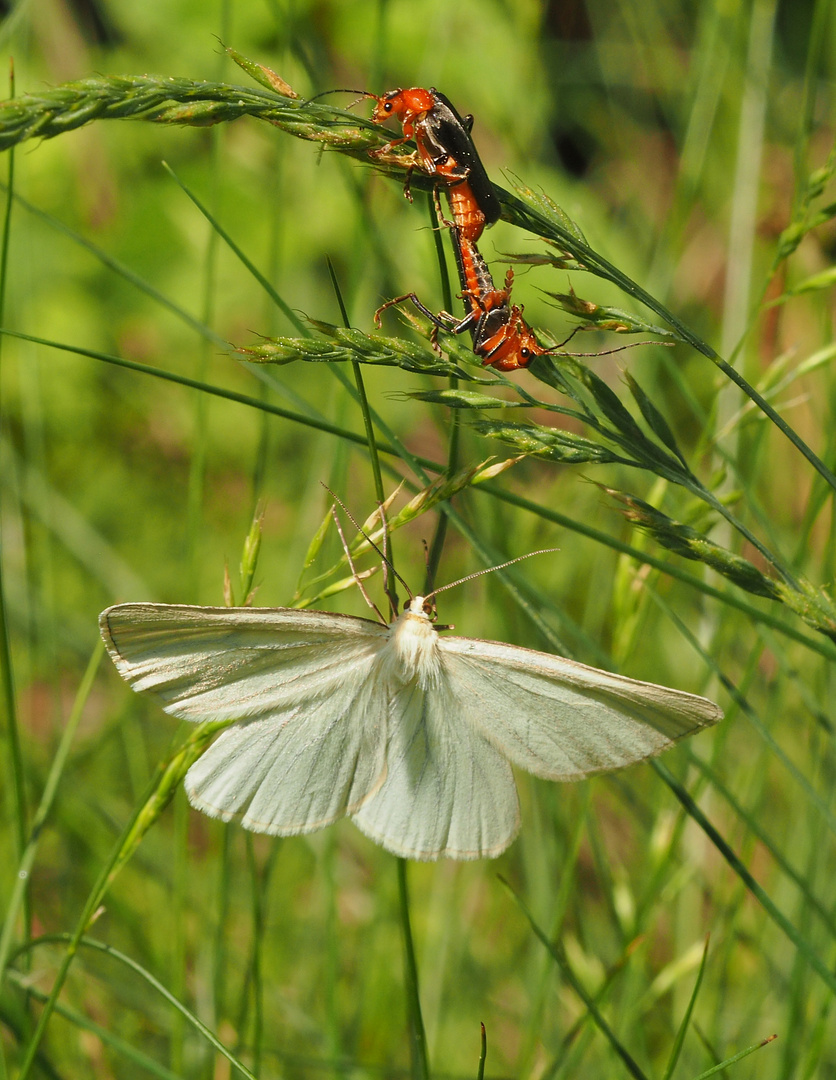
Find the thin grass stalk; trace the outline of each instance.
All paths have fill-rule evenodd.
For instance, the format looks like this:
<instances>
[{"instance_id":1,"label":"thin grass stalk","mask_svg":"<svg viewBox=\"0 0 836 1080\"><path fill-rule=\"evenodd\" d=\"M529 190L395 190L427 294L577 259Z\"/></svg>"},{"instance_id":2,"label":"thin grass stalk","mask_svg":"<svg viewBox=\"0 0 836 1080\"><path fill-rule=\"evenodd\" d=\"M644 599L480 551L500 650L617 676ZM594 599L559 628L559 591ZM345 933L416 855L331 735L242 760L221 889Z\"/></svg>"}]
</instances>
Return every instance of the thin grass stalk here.
<instances>
[{"instance_id":1,"label":"thin grass stalk","mask_svg":"<svg viewBox=\"0 0 836 1080\"><path fill-rule=\"evenodd\" d=\"M271 445L271 426L268 415L262 411L259 416L259 442L253 469L252 486L252 514L263 499ZM280 230L283 220L280 201L274 200L272 206L267 263L267 278L271 281L280 281ZM283 143L277 140L273 149L272 173L275 178L277 190L282 190L284 180L282 172L284 166ZM264 315L264 326L271 337L276 335L276 308L268 294L265 294ZM262 381L260 389L260 398L266 402L269 391L266 383Z\"/></svg>"},{"instance_id":2,"label":"thin grass stalk","mask_svg":"<svg viewBox=\"0 0 836 1080\"><path fill-rule=\"evenodd\" d=\"M747 313L752 309L751 283L756 225L757 198L763 151L768 74L774 39L775 0L756 0L751 9L745 55L742 65L743 90L738 124L736 156L731 198L729 233L727 248L729 255L725 279L721 351L733 361L741 351L749 329ZM731 386L720 390L717 405L718 417L717 426L722 430L738 405L730 399ZM730 448L731 456L736 457L734 442Z\"/></svg>"},{"instance_id":3,"label":"thin grass stalk","mask_svg":"<svg viewBox=\"0 0 836 1080\"><path fill-rule=\"evenodd\" d=\"M777 1039L778 1035L774 1034L767 1037L760 1042L749 1046L743 1050L719 1063L706 1071L699 1074L694 1080L705 1080L722 1072L746 1057Z\"/></svg>"},{"instance_id":4,"label":"thin grass stalk","mask_svg":"<svg viewBox=\"0 0 836 1080\"><path fill-rule=\"evenodd\" d=\"M48 997L26 1049L17 1080L27 1080L36 1061L40 1045L73 961L87 931L94 921L100 906L117 874L135 853L147 831L153 826L176 792L186 771L202 752L218 730L228 725L222 722L205 722L157 769L101 870L86 900L73 934L60 937L69 943Z\"/></svg>"},{"instance_id":5,"label":"thin grass stalk","mask_svg":"<svg viewBox=\"0 0 836 1080\"><path fill-rule=\"evenodd\" d=\"M736 155L732 186L723 307L721 326L721 352L740 367L745 366L746 344L758 315L752 304L752 279L760 171L762 162L769 62L773 37L775 0L756 0L751 9L745 55L742 59L743 90L738 122ZM720 388L715 404L715 429L722 433L717 437L724 455L736 461L739 457L741 435L740 426L730 423L740 407L740 391L730 382ZM728 476L718 492L721 500L734 486ZM718 530L718 540L727 546L730 539L729 529ZM797 589L797 583L776 566L788 584ZM729 525L735 525L724 515Z\"/></svg>"},{"instance_id":6,"label":"thin grass stalk","mask_svg":"<svg viewBox=\"0 0 836 1080\"><path fill-rule=\"evenodd\" d=\"M213 1009L212 1026L217 1030L225 1010L228 982L228 952L226 942L226 934L231 906L231 884L233 872L232 847L233 830L221 825L219 829L221 847L214 907L217 913L213 937L211 962L212 996Z\"/></svg>"},{"instance_id":7,"label":"thin grass stalk","mask_svg":"<svg viewBox=\"0 0 836 1080\"><path fill-rule=\"evenodd\" d=\"M78 689L46 780L40 802L33 817L29 838L16 869L15 882L4 917L0 938L0 981L4 975L10 955L16 920L25 902L31 872L40 842L43 827L50 814L59 783L64 771L72 744L104 652L104 643L100 640L94 648Z\"/></svg>"},{"instance_id":8,"label":"thin grass stalk","mask_svg":"<svg viewBox=\"0 0 836 1080\"><path fill-rule=\"evenodd\" d=\"M3 567L5 551L0 525L0 678L6 732L9 748L7 792L11 792L10 807L13 819L15 862L21 865L26 849L27 811L25 789L25 775L21 747L7 609ZM13 149L9 155L6 194L0 252L0 325L4 319L13 200L15 155ZM23 913L23 940L29 941L31 922L29 876L18 877L13 886L13 902L16 893L20 892L19 904L15 908ZM0 941L0 982L3 976L11 938L4 942ZM7 1076L7 1067L2 1038L0 1038L0 1080ZM2 389L3 378L2 363L2 350L0 350L0 428L4 420ZM13 931L14 921L9 919L10 907L3 930L3 939ZM14 98L14 61L10 60L10 96ZM0 505L0 521L3 509Z\"/></svg>"},{"instance_id":9,"label":"thin grass stalk","mask_svg":"<svg viewBox=\"0 0 836 1080\"><path fill-rule=\"evenodd\" d=\"M813 998L809 984L811 980L807 964L801 953L796 951L787 981L786 990L783 995L785 1008L783 1022L779 1025L782 1030L806 1035L807 1017ZM782 1068L781 1075L789 1077L798 1072L798 1047L793 1040L786 1040L781 1047ZM820 849L813 843L808 851L808 870L812 882ZM805 900L801 896L794 915L795 921L802 925L806 924Z\"/></svg>"},{"instance_id":10,"label":"thin grass stalk","mask_svg":"<svg viewBox=\"0 0 836 1080\"><path fill-rule=\"evenodd\" d=\"M794 209L793 217L796 217L802 205L802 193L805 189L808 174L807 157L811 136L815 128L814 113L819 92L825 43L828 39L827 25L832 16L832 6L829 0L815 0L807 43L802 97L799 112L799 131L795 143L794 163L795 181Z\"/></svg>"},{"instance_id":11,"label":"thin grass stalk","mask_svg":"<svg viewBox=\"0 0 836 1080\"><path fill-rule=\"evenodd\" d=\"M725 79L730 65L731 47L736 35L731 30L737 9L702 5L695 11L694 44L691 56L691 83L693 90L688 106L687 122L679 138L680 151L676 182L670 213L664 231L657 234L649 280L660 285L665 296L670 292L676 261L676 253L682 249L685 231L692 214L694 202L699 196L699 181L704 174L708 147L722 100ZM662 362L690 405L698 416L699 407L695 397L683 379L677 378L679 371L675 362L663 353Z\"/></svg>"},{"instance_id":12,"label":"thin grass stalk","mask_svg":"<svg viewBox=\"0 0 836 1080\"><path fill-rule=\"evenodd\" d=\"M418 973L411 927L407 873L408 862L405 858L397 857L397 865L400 920L404 951L405 982L410 1041L411 1075L413 1080L429 1080L430 1075L425 1032L420 1002Z\"/></svg>"},{"instance_id":13,"label":"thin grass stalk","mask_svg":"<svg viewBox=\"0 0 836 1080\"><path fill-rule=\"evenodd\" d=\"M372 472L376 500L379 507L386 503L374 426L362 372L362 366L357 360L351 360L357 398L361 410ZM328 259L328 267L344 326L348 329L350 325L342 294L330 259ZM385 588L392 613L398 613L398 604L394 577L385 571L384 576ZM394 561L388 529L386 515L381 512L381 521L384 531L383 547L390 562Z\"/></svg>"},{"instance_id":14,"label":"thin grass stalk","mask_svg":"<svg viewBox=\"0 0 836 1080\"><path fill-rule=\"evenodd\" d=\"M717 792L731 808L750 833L762 843L783 873L796 887L804 898L809 907L822 921L832 939L836 942L836 916L811 890L808 883L810 875L805 876L795 868L783 854L773 839L760 824L757 815L750 812L744 807L720 778L716 770L687 747L683 746L681 752L686 756L686 760L700 770L709 782L713 791Z\"/></svg>"},{"instance_id":15,"label":"thin grass stalk","mask_svg":"<svg viewBox=\"0 0 836 1080\"><path fill-rule=\"evenodd\" d=\"M17 867L14 884L5 914L0 939L0 985L8 973L7 968L17 919L21 910L25 910L28 902L31 873L37 853L44 825L49 817L60 780L67 762L72 744L104 652L104 643L100 640L94 648L80 684L46 780L40 801L32 820L30 836ZM0 1044L0 1077L7 1077L5 1055ZM31 938L27 935L23 942L24 956L28 959L28 946ZM32 992L30 986L26 992Z\"/></svg>"},{"instance_id":16,"label":"thin grass stalk","mask_svg":"<svg viewBox=\"0 0 836 1080\"><path fill-rule=\"evenodd\" d=\"M2 247L0 247L0 320L5 314L5 303L12 209L14 197L15 150L11 147L8 162L6 188L6 195L2 234ZM10 98L13 99L15 95L14 59L10 57Z\"/></svg>"},{"instance_id":17,"label":"thin grass stalk","mask_svg":"<svg viewBox=\"0 0 836 1080\"><path fill-rule=\"evenodd\" d=\"M128 955L109 945L87 937L82 937L75 943L75 937L68 934L44 935L32 942L30 947L46 944L62 943L68 945L68 950L75 944L75 951L86 948L107 956L115 960L136 974L169 1004L178 1010L191 1025L219 1053L247 1080L260 1080L240 1060L236 1058L212 1031L208 1028L181 1002L176 999L167 988L148 971ZM46 1003L45 1010L51 999L51 994ZM25 1075L21 1072L19 1080Z\"/></svg>"},{"instance_id":18,"label":"thin grass stalk","mask_svg":"<svg viewBox=\"0 0 836 1080\"><path fill-rule=\"evenodd\" d=\"M14 203L37 220L68 239L95 258L101 265L117 274L127 283L168 311L202 337L207 339L218 348L226 350L230 347L226 341L213 333L193 315L161 292L152 284L144 279L115 257L63 222L30 203L19 194L14 194ZM9 191L7 185L0 183L0 190Z\"/></svg>"},{"instance_id":19,"label":"thin grass stalk","mask_svg":"<svg viewBox=\"0 0 836 1080\"><path fill-rule=\"evenodd\" d=\"M215 231L225 242L242 264L262 287L298 333L305 337L311 337L310 328L303 322L277 292L270 282L258 269L198 198L186 187L169 166L165 165L166 169L184 191ZM330 259L326 258L329 272L340 309L344 327L348 329L350 324L340 288L336 280ZM436 228L434 232L436 243L441 244ZM446 263L443 273L446 275Z\"/></svg>"},{"instance_id":20,"label":"thin grass stalk","mask_svg":"<svg viewBox=\"0 0 836 1080\"><path fill-rule=\"evenodd\" d=\"M100 118L133 118L188 124L227 121L246 114L274 121L290 133L332 145L335 149L368 159L367 150L381 143L381 132L368 123L338 110L288 104L287 100L258 90L177 79L156 80L145 77L112 77L69 84L37 97L20 98L15 110L0 107L0 149L32 137L50 137ZM664 319L684 340L707 357L757 405L835 491L836 476L766 400L739 372L649 293L580 240L575 233L497 185L505 220L555 241L588 270L607 279ZM414 181L416 188L432 186L420 175ZM393 167L378 163L381 170L392 172Z\"/></svg>"},{"instance_id":21,"label":"thin grass stalk","mask_svg":"<svg viewBox=\"0 0 836 1080\"><path fill-rule=\"evenodd\" d=\"M255 849L254 833L247 831L245 838L245 848L250 881L251 901L252 943L249 967L250 971L250 988L252 1004L251 1040L252 1052L252 1070L258 1076L260 1072L264 1021L264 992L261 956L262 946L261 939L264 929L264 919L263 900Z\"/></svg>"},{"instance_id":22,"label":"thin grass stalk","mask_svg":"<svg viewBox=\"0 0 836 1080\"><path fill-rule=\"evenodd\" d=\"M836 975L821 959L819 951L782 912L750 874L741 858L736 855L703 813L690 793L685 790L662 763L653 758L649 763L671 789L686 811L703 830L741 880L741 884L752 893L764 908L769 916L791 941L799 954L810 964L832 992L836 992ZM833 816L828 805L823 801L807 779L777 746L769 733L761 731L762 737L772 753L777 756L801 785L809 804L816 805L825 823L833 827ZM715 667L713 662L699 645L695 637L674 612L668 611L669 617L682 633L703 656L704 660ZM753 720L753 713L745 699L732 687L727 685L743 711ZM808 889L802 889L801 894L805 901L815 906L812 894ZM662 599L653 592L652 596L656 603L668 609ZM758 835L755 829L746 834L752 841Z\"/></svg>"},{"instance_id":23,"label":"thin grass stalk","mask_svg":"<svg viewBox=\"0 0 836 1080\"><path fill-rule=\"evenodd\" d=\"M18 1080L27 1080L37 1057L40 1045L73 961L79 949L85 933L92 922L99 905L107 890L110 877L115 871L120 859L123 847L127 841L144 808L144 803L138 805L131 819L114 848L110 857L101 870L98 878L86 901L74 933L69 939L66 950L49 995L42 1010L35 1029L30 1039L21 1064ZM156 784L161 778L159 773L148 790L152 794L156 789Z\"/></svg>"},{"instance_id":24,"label":"thin grass stalk","mask_svg":"<svg viewBox=\"0 0 836 1080\"><path fill-rule=\"evenodd\" d=\"M169 165L165 161L162 165L211 225L214 233L221 237L268 294L286 317L297 333L304 337L310 336L310 331L306 325L282 298L265 276L245 254L221 225L217 219L187 186L183 182Z\"/></svg>"},{"instance_id":25,"label":"thin grass stalk","mask_svg":"<svg viewBox=\"0 0 836 1080\"><path fill-rule=\"evenodd\" d=\"M8 1080L9 1073L3 1046L0 1044L0 1080ZM0 978L2 978L1 974Z\"/></svg>"},{"instance_id":26,"label":"thin grass stalk","mask_svg":"<svg viewBox=\"0 0 836 1080\"><path fill-rule=\"evenodd\" d=\"M593 272L609 280L661 317L689 344L708 358L733 382L738 386L796 448L831 487L836 492L836 476L759 392L730 364L655 298L611 263L533 208L507 191L497 188L503 204L504 218L545 238L554 239Z\"/></svg>"},{"instance_id":27,"label":"thin grass stalk","mask_svg":"<svg viewBox=\"0 0 836 1080\"><path fill-rule=\"evenodd\" d=\"M10 752L8 768L13 811L16 861L20 861L26 844L27 814L24 771L16 703L15 686L3 576L3 559L4 551L0 519L0 674L2 678L2 694ZM4 319L12 213L13 205L15 156L13 150L9 155L0 258L0 324ZM2 350L0 347L0 426L4 421L2 387ZM14 69L12 61L10 70L12 98L14 95ZM28 899L24 904L24 923L28 928Z\"/></svg>"},{"instance_id":28,"label":"thin grass stalk","mask_svg":"<svg viewBox=\"0 0 836 1080\"><path fill-rule=\"evenodd\" d=\"M171 894L171 906L169 911L170 947L168 956L172 994L179 1000L184 1000L186 991L187 940L186 935L187 887L190 876L188 869L188 844L189 806L182 787L175 795L173 802L173 826L171 838L171 856L173 860ZM176 1008L172 1009L169 1039L169 1062L171 1070L178 1075L183 1074L185 1025L182 1013Z\"/></svg>"},{"instance_id":29,"label":"thin grass stalk","mask_svg":"<svg viewBox=\"0 0 836 1080\"><path fill-rule=\"evenodd\" d=\"M560 1049L542 1075L542 1080L556 1080L563 1075L576 1076L579 1071L573 1067L570 1051L573 1046L581 1043L581 1037L591 1038L595 1029L593 1015L588 1011L578 1017L561 1038ZM596 1006L602 1005L618 977L625 969L635 949L636 941L629 944L618 959L608 969L593 997ZM559 935L553 934L550 939L554 941L559 940ZM578 1057L582 1058L583 1054L579 1053Z\"/></svg>"},{"instance_id":30,"label":"thin grass stalk","mask_svg":"<svg viewBox=\"0 0 836 1080\"><path fill-rule=\"evenodd\" d=\"M191 441L192 448L188 483L186 537L188 548L193 602L199 602L200 559L199 554L199 540L202 530L203 500L207 454L207 410L208 400L203 394L196 394L193 403L193 431ZM214 305L217 273L218 233L209 225L203 269L203 296L201 318L202 324L210 328L214 320ZM211 200L217 204L217 178L220 166L218 131L212 133L210 156ZM210 358L208 342L204 339L199 355L196 375L198 382L205 382Z\"/></svg>"},{"instance_id":31,"label":"thin grass stalk","mask_svg":"<svg viewBox=\"0 0 836 1080\"><path fill-rule=\"evenodd\" d=\"M686 811L707 836L742 882L764 909L769 916L802 955L832 993L836 994L836 974L827 964L813 944L807 940L777 906L708 819L690 795L668 769L659 760L653 759L649 763L681 803Z\"/></svg>"},{"instance_id":32,"label":"thin grass stalk","mask_svg":"<svg viewBox=\"0 0 836 1080\"><path fill-rule=\"evenodd\" d=\"M428 207L440 276L442 299L445 311L452 312L453 300L447 262L444 253L441 232L436 212L435 193L428 198ZM442 555L447 532L449 517L440 513L428 554L425 581L425 594L430 593L435 587L438 569ZM458 468L461 425L460 410L454 409L450 416L447 468L447 477L452 477ZM450 375L448 381L448 388L453 392L458 389L459 381L456 376Z\"/></svg>"},{"instance_id":33,"label":"thin grass stalk","mask_svg":"<svg viewBox=\"0 0 836 1080\"><path fill-rule=\"evenodd\" d=\"M696 1001L705 972L708 955L709 940L707 936L696 980L684 1015L676 1035L669 1059L662 1080L671 1080L681 1053L684 1041L693 1012Z\"/></svg>"},{"instance_id":34,"label":"thin grass stalk","mask_svg":"<svg viewBox=\"0 0 836 1080\"><path fill-rule=\"evenodd\" d=\"M590 995L573 970L560 942L552 941L536 921L525 903L509 882L500 875L499 879L508 890L537 938L545 947L556 963L567 982L584 1003L589 1014L631 1076L636 1080L648 1080L646 1075L620 1040L600 1011L594 996Z\"/></svg>"},{"instance_id":35,"label":"thin grass stalk","mask_svg":"<svg viewBox=\"0 0 836 1080\"><path fill-rule=\"evenodd\" d=\"M325 1033L329 1054L335 1062L343 1059L343 1052L338 1004L338 997L340 942L338 911L338 890L336 876L337 850L335 830L329 829L323 839L323 848L321 863L324 881L325 922L324 931L324 960L323 999L325 1018Z\"/></svg>"},{"instance_id":36,"label":"thin grass stalk","mask_svg":"<svg viewBox=\"0 0 836 1080\"><path fill-rule=\"evenodd\" d=\"M553 900L554 912L551 923L549 937L555 941L561 937L572 897L578 888L578 864L592 798L592 784L584 783L581 792L581 805L576 815L561 862L559 886ZM531 1014L539 1018L543 1017L550 1006L553 992L552 967L548 957L543 957L543 964L535 994L532 997ZM521 1057L531 1072L538 1058L541 1042L536 1028L532 1025L528 1033L526 1045ZM573 1040L578 1031L588 1018L588 1014L584 1014L561 1040L561 1050L565 1051ZM543 1072L541 1080L552 1080L562 1064L556 1055Z\"/></svg>"},{"instance_id":37,"label":"thin grass stalk","mask_svg":"<svg viewBox=\"0 0 836 1080\"><path fill-rule=\"evenodd\" d=\"M185 539L188 556L189 593L194 604L200 601L200 539L202 531L203 502L207 453L207 425L208 399L204 394L193 395L192 431L186 507ZM186 928L189 807L181 789L174 797L174 825L171 839L173 864L171 921L172 947L170 952L172 991L178 1001L185 998L187 955ZM218 242L216 231L209 226L203 268L203 294L201 323L210 328L213 322ZM170 1064L173 1072L183 1072L185 1025L183 1014L174 1008L172 1015L170 1038ZM219 164L218 131L213 129L210 146L210 178L212 202L217 202L217 179ZM196 376L198 381L205 382L209 364L209 342L204 338L198 356ZM178 177L168 170L178 184Z\"/></svg>"},{"instance_id":38,"label":"thin grass stalk","mask_svg":"<svg viewBox=\"0 0 836 1080\"><path fill-rule=\"evenodd\" d=\"M92 1021L86 1015L59 1002L54 1011L81 1032L89 1032L115 1053L159 1080L182 1080L182 1074L176 1074L103 1026ZM34 987L26 984L26 980L17 972L9 971L6 976L21 989L25 991L40 1003L46 1002L48 995Z\"/></svg>"},{"instance_id":39,"label":"thin grass stalk","mask_svg":"<svg viewBox=\"0 0 836 1080\"><path fill-rule=\"evenodd\" d=\"M543 519L585 536L633 558L638 562L654 568L700 592L740 611L753 621L770 627L831 661L836 660L836 651L830 642L809 637L780 619L745 602L730 592L725 592L708 584L680 567L650 554L550 508L540 505L488 481L480 485L480 492L528 511ZM208 384L158 368L91 350L56 342L0 327L0 333L59 350L74 353L205 392L338 437L365 447L367 442L364 436L321 419L302 415L253 397ZM445 466L421 456L408 453L392 431L376 417L376 421L390 441L377 444L378 452L402 457L426 482L425 468L441 474Z\"/></svg>"},{"instance_id":40,"label":"thin grass stalk","mask_svg":"<svg viewBox=\"0 0 836 1080\"><path fill-rule=\"evenodd\" d=\"M480 1024L480 1053L476 1080L484 1080L484 1076L487 1053L487 1037L485 1025L482 1021Z\"/></svg>"},{"instance_id":41,"label":"thin grass stalk","mask_svg":"<svg viewBox=\"0 0 836 1080\"><path fill-rule=\"evenodd\" d=\"M230 401L234 401L271 414L344 439L362 446L368 445L364 436L319 419L302 415L250 396L204 383L197 380L158 368L107 354L50 341L0 327L0 334L40 344L60 350L82 355L134 371L155 376L180 385L199 390ZM443 467L426 459L422 459L429 467L441 472ZM391 447L382 445L378 448L383 452L391 454L397 453Z\"/></svg>"},{"instance_id":42,"label":"thin grass stalk","mask_svg":"<svg viewBox=\"0 0 836 1080\"><path fill-rule=\"evenodd\" d=\"M3 548L0 542L0 667L2 674L4 710L6 714L6 728L10 751L8 769L11 791L13 795L12 811L14 824L15 863L21 867L26 854L25 841L25 825L26 809L24 797L24 775L17 720L15 697L3 578ZM3 930L4 938L15 930L11 913L23 910L23 939L28 941L31 918L29 902L29 874L15 880ZM0 981L5 969L5 960L8 953L8 944L4 941L0 946ZM0 1038L0 1079L7 1075L4 1049ZM19 892L19 906L15 903Z\"/></svg>"}]
</instances>

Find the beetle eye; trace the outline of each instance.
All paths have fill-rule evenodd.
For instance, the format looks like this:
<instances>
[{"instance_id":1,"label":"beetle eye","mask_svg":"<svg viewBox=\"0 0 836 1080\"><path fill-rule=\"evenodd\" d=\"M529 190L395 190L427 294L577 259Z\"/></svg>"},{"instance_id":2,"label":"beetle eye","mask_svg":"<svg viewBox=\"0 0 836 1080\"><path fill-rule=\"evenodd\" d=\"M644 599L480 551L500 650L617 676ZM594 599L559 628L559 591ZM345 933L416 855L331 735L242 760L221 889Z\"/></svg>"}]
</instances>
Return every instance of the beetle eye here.
<instances>
[{"instance_id":1,"label":"beetle eye","mask_svg":"<svg viewBox=\"0 0 836 1080\"><path fill-rule=\"evenodd\" d=\"M393 111L392 110L393 106L391 102L387 102L383 105L384 111L389 112Z\"/></svg>"}]
</instances>

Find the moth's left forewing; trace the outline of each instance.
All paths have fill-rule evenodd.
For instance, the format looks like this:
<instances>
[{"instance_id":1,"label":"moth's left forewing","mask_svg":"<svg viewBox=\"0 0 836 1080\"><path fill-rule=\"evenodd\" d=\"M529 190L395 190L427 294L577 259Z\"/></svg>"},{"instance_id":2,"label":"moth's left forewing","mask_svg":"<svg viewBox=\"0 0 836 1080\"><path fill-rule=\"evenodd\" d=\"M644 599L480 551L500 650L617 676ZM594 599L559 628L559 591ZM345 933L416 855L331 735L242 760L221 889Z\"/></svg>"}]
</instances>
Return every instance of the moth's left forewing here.
<instances>
[{"instance_id":1,"label":"moth's left forewing","mask_svg":"<svg viewBox=\"0 0 836 1080\"><path fill-rule=\"evenodd\" d=\"M284 836L312 831L358 809L377 792L385 776L389 688L380 671L388 629L368 620L328 613L279 609L208 608L181 605L125 604L108 609L99 617L103 637L120 674L134 689L151 695L170 714L195 722L221 719L234 721L190 769L184 782L191 803L206 813L224 820L238 819L250 830Z\"/></svg>"},{"instance_id":2,"label":"moth's left forewing","mask_svg":"<svg viewBox=\"0 0 836 1080\"><path fill-rule=\"evenodd\" d=\"M386 639L386 628L364 619L321 612L289 609L227 608L139 603L113 606L100 615L100 630L118 672L136 691L151 694L170 714L193 721L251 717L284 710L331 693L345 684L348 675L356 669L356 680L364 678Z\"/></svg>"},{"instance_id":3,"label":"moth's left forewing","mask_svg":"<svg viewBox=\"0 0 836 1080\"><path fill-rule=\"evenodd\" d=\"M717 705L703 697L621 676L552 655L501 643L446 636L439 641L444 663L463 712L512 762L537 775L556 780L577 779L593 773L618 768L661 753L679 739L719 721L723 714Z\"/></svg>"}]
</instances>

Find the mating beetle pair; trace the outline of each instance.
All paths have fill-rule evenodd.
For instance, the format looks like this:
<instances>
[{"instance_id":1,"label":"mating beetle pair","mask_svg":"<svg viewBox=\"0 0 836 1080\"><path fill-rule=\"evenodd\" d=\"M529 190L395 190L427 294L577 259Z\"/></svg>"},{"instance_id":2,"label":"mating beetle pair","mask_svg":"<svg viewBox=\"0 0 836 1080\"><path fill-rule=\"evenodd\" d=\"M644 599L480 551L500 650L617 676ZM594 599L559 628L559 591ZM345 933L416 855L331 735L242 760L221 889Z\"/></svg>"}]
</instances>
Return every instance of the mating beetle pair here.
<instances>
[{"instance_id":1,"label":"mating beetle pair","mask_svg":"<svg viewBox=\"0 0 836 1080\"><path fill-rule=\"evenodd\" d=\"M471 138L473 116L461 117L447 97L434 88L396 89L376 98L372 119L379 124L393 117L400 121L404 136L371 153L379 157L412 138L418 147L408 167L418 167L439 181L447 196L453 221L441 221L450 228L466 312L461 320L447 312L433 313L411 292L386 302L375 314L376 323L385 308L409 299L434 325L433 345L439 328L456 334L471 331L474 352L484 363L505 372L529 365L535 356L547 354L522 316L523 307L509 303L513 272L508 270L503 289L496 288L488 267L476 244L485 228L500 218L501 205ZM410 198L408 177L404 193Z\"/></svg>"}]
</instances>

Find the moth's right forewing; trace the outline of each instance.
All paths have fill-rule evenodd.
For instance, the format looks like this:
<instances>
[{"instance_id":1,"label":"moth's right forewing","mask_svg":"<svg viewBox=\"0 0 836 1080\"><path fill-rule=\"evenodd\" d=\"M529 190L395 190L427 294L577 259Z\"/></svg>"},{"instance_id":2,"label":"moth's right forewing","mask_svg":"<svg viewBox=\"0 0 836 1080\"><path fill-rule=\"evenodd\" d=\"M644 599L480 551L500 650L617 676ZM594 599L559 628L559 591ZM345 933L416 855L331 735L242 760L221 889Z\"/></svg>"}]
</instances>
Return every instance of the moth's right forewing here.
<instances>
[{"instance_id":1,"label":"moth's right forewing","mask_svg":"<svg viewBox=\"0 0 836 1080\"><path fill-rule=\"evenodd\" d=\"M619 768L661 753L679 739L723 718L718 706L703 697L613 674L553 655L496 642L450 637L441 639L440 647L451 684L455 687L462 712L515 764L549 780L568 780Z\"/></svg>"},{"instance_id":2,"label":"moth's right forewing","mask_svg":"<svg viewBox=\"0 0 836 1080\"><path fill-rule=\"evenodd\" d=\"M190 721L244 718L279 712L331 693L341 682L365 678L386 638L387 628L367 620L321 612L304 612L293 609L212 608L181 605L123 604L107 609L100 617L101 633L119 673L137 692L145 692L156 698L167 712Z\"/></svg>"}]
</instances>

